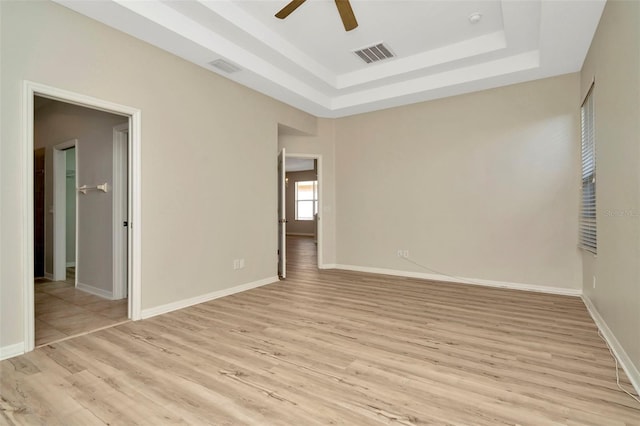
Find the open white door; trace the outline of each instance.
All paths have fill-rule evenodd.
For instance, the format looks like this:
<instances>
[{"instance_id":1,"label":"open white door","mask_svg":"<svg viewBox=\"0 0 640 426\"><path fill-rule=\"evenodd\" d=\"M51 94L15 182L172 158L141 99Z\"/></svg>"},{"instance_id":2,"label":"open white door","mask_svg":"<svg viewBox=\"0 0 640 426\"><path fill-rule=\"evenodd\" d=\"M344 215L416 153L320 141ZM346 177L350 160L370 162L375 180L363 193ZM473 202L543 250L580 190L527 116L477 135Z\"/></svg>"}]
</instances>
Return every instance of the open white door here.
<instances>
[{"instance_id":1,"label":"open white door","mask_svg":"<svg viewBox=\"0 0 640 426\"><path fill-rule=\"evenodd\" d=\"M128 219L129 204L128 200L129 188L128 142L129 122L113 127L113 205L112 223L113 241L113 284L112 293L114 301L128 297L128 254L129 234Z\"/></svg>"},{"instance_id":2,"label":"open white door","mask_svg":"<svg viewBox=\"0 0 640 426\"><path fill-rule=\"evenodd\" d=\"M281 279L286 278L286 186L285 175L286 171L285 162L285 150L283 147L278 156L278 274Z\"/></svg>"}]
</instances>

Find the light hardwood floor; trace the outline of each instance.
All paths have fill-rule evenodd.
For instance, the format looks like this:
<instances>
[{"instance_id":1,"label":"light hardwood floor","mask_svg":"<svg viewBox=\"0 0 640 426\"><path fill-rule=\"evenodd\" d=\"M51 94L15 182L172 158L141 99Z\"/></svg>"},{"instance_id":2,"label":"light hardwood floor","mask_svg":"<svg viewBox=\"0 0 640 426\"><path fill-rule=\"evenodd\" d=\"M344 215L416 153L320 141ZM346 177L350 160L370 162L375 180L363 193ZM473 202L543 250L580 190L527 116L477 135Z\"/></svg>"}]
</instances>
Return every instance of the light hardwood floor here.
<instances>
[{"instance_id":1,"label":"light hardwood floor","mask_svg":"<svg viewBox=\"0 0 640 426\"><path fill-rule=\"evenodd\" d=\"M617 389L613 362L580 298L344 272L315 270L313 241L290 237L289 276L288 280L142 321L128 323L44 347L26 355L0 362L1 421L10 424L91 425L95 424L290 425L338 424L351 425L397 424L520 425L640 425L640 405Z\"/></svg>"},{"instance_id":2,"label":"light hardwood floor","mask_svg":"<svg viewBox=\"0 0 640 426\"><path fill-rule=\"evenodd\" d=\"M120 323L127 320L127 299L112 301L76 289L74 283L75 272L73 268L68 268L66 281L53 282L46 280L36 280L34 292L35 306L35 345L39 346L72 336L81 334L104 327Z\"/></svg>"}]
</instances>

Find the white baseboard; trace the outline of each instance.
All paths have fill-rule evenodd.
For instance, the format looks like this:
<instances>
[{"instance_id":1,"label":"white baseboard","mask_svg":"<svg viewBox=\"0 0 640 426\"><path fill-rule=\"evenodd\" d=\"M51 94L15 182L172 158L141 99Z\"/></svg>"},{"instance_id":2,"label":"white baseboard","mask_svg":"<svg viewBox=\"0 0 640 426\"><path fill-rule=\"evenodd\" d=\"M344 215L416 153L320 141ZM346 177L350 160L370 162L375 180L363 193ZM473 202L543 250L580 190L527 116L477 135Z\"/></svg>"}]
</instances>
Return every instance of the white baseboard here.
<instances>
[{"instance_id":1,"label":"white baseboard","mask_svg":"<svg viewBox=\"0 0 640 426\"><path fill-rule=\"evenodd\" d=\"M381 268L366 267L351 265L336 264L337 265L330 265L337 269L388 275L415 278L428 280L466 284L509 289L538 292L579 297L582 293L581 289L574 289L519 283L460 277L452 277L444 275Z\"/></svg>"},{"instance_id":2,"label":"white baseboard","mask_svg":"<svg viewBox=\"0 0 640 426\"><path fill-rule=\"evenodd\" d=\"M339 269L337 264L322 264L317 267L320 269Z\"/></svg>"},{"instance_id":3,"label":"white baseboard","mask_svg":"<svg viewBox=\"0 0 640 426\"><path fill-rule=\"evenodd\" d=\"M75 267L75 261L70 261L72 262L67 262L66 265L66 267Z\"/></svg>"},{"instance_id":4,"label":"white baseboard","mask_svg":"<svg viewBox=\"0 0 640 426\"><path fill-rule=\"evenodd\" d=\"M54 275L52 273L48 273L46 271L44 276L47 280L48 279L52 281L54 280Z\"/></svg>"},{"instance_id":5,"label":"white baseboard","mask_svg":"<svg viewBox=\"0 0 640 426\"><path fill-rule=\"evenodd\" d=\"M78 289L91 294L104 298L114 301L112 292L94 287L83 283L77 282L76 287Z\"/></svg>"},{"instance_id":6,"label":"white baseboard","mask_svg":"<svg viewBox=\"0 0 640 426\"><path fill-rule=\"evenodd\" d=\"M141 318L146 319L155 316L191 306L234 294L269 284L279 281L278 277L270 277L268 278L235 286L230 288L212 292L203 295L181 300L163 305L147 309L143 309L141 313Z\"/></svg>"},{"instance_id":7,"label":"white baseboard","mask_svg":"<svg viewBox=\"0 0 640 426\"><path fill-rule=\"evenodd\" d=\"M23 342L21 343L0 347L0 361L20 355L25 354L25 346Z\"/></svg>"},{"instance_id":8,"label":"white baseboard","mask_svg":"<svg viewBox=\"0 0 640 426\"><path fill-rule=\"evenodd\" d=\"M626 373L636 392L636 393L640 394L640 372L606 323L591 300L586 295L582 295L582 299L596 325L610 346L620 365Z\"/></svg>"}]
</instances>

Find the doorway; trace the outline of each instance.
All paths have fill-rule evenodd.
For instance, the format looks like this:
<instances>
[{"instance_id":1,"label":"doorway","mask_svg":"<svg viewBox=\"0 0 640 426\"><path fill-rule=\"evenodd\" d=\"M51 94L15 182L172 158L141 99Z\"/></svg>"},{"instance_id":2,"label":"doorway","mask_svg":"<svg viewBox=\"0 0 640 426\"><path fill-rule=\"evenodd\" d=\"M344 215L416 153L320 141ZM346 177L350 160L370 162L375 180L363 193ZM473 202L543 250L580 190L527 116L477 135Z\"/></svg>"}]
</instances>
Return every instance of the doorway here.
<instances>
[{"instance_id":1,"label":"doorway","mask_svg":"<svg viewBox=\"0 0 640 426\"><path fill-rule=\"evenodd\" d=\"M76 180L76 151L75 146L66 150L65 151L65 205L66 209L65 220L65 280L75 281L76 251L76 224L76 189L77 185Z\"/></svg>"},{"instance_id":2,"label":"doorway","mask_svg":"<svg viewBox=\"0 0 640 426\"><path fill-rule=\"evenodd\" d=\"M285 248L284 265L279 265L280 269L290 267L299 272L300 268L318 270L321 263L322 243L322 223L321 219L322 203L322 155L308 154L286 153L283 166L284 172L284 183L278 193L282 192L282 199L279 200L280 205L280 223L284 218L285 230L280 230L286 240Z\"/></svg>"},{"instance_id":3,"label":"doorway","mask_svg":"<svg viewBox=\"0 0 640 426\"><path fill-rule=\"evenodd\" d=\"M34 283L35 303L35 345L39 346L123 322L128 319L127 292L121 290L122 280L126 286L126 278L112 276L116 263L110 252L127 253L126 247L115 250L115 244L126 244L127 238L116 241L111 236L121 234L110 227L108 207L116 205L115 200L127 199L126 179L127 155L115 155L114 124L128 127L128 117L36 96L34 100L34 143L37 149L45 149L45 161L52 165L45 169L45 204L50 206L45 219L45 242L45 271L51 280ZM124 185L119 184L122 178L112 173L111 168L124 171ZM116 215L112 224L122 226L122 215ZM76 138L59 142L70 135ZM117 265L125 271L127 266ZM126 149L126 139L122 149Z\"/></svg>"},{"instance_id":4,"label":"doorway","mask_svg":"<svg viewBox=\"0 0 640 426\"><path fill-rule=\"evenodd\" d=\"M80 182L83 158L89 158L83 140L78 138L74 153L78 159L75 171L66 171L66 160L73 154L65 149L50 149L50 163L59 154L64 154L63 198L66 203L67 186L72 189L76 200L76 218L68 217L45 201L44 208L45 223L55 215L58 223L64 219L64 228L73 228L77 231L75 237L65 229L64 238L50 241L45 236L45 246L49 244L64 248L63 266L64 278L54 282L53 262L53 250L45 258L44 267L46 276L47 262L50 260L48 289L36 292L34 285L36 266L36 224L42 216L42 208L36 209L37 190L36 186L38 165L36 161L28 161L25 170L25 197L23 201L27 213L26 228L24 279L24 352L32 351L35 347L36 321L36 304L44 303L48 299L66 307L66 311L49 316L50 319L67 317L69 312L78 314L81 307L64 304L82 299L92 308L75 319L67 321L67 335L76 335L76 325L92 319L96 326L96 313L116 316L105 304L113 301L113 291L93 285L94 291L87 291L83 284L92 287L93 281L82 283L82 267L86 263L85 272L98 269L102 277L106 267L111 272L113 268L110 262L105 262L103 257L93 264L85 258L96 244L79 244L83 231L83 218L98 216L106 209L100 208L86 215L92 199L97 205L111 199L113 189L111 179L101 178L94 167L84 175L85 182ZM124 299L124 319L140 320L140 229L131 225L140 223L140 111L135 109L79 94L31 82L25 81L23 94L24 106L23 114L25 123L23 142L25 153L35 160L33 139L47 132L39 132L34 127L35 105L50 102L57 102L94 113L103 112L118 117L127 124L128 140L126 145L125 166L127 181L124 186L129 190L126 196L127 224L128 235L124 242L126 248L120 251L126 254L125 285L129 303ZM114 135L110 133L108 147L110 169ZM100 231L101 226L88 226L89 234ZM76 179L75 183L67 185L67 181ZM105 291L110 297L105 298L101 291ZM68 227L74 220L77 225ZM112 230L108 226L111 239ZM104 328L98 323L96 328ZM88 135L84 140L92 139ZM45 164L47 155L45 150Z\"/></svg>"}]
</instances>

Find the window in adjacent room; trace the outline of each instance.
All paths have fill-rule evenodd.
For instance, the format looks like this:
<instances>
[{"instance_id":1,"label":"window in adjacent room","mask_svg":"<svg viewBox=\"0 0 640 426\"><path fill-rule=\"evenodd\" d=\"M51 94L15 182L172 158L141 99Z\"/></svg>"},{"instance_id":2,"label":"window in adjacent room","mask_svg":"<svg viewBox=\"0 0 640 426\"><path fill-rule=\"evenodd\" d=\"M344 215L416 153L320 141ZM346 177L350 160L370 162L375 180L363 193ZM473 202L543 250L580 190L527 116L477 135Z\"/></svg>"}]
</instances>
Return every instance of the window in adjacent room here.
<instances>
[{"instance_id":1,"label":"window in adjacent room","mask_svg":"<svg viewBox=\"0 0 640 426\"><path fill-rule=\"evenodd\" d=\"M317 181L299 181L295 183L295 220L313 220L318 208L318 186Z\"/></svg>"},{"instance_id":2,"label":"window in adjacent room","mask_svg":"<svg viewBox=\"0 0 640 426\"><path fill-rule=\"evenodd\" d=\"M582 160L582 190L580 220L580 247L596 255L597 249L596 214L596 169L595 134L593 89L592 85L587 95L581 108Z\"/></svg>"}]
</instances>

